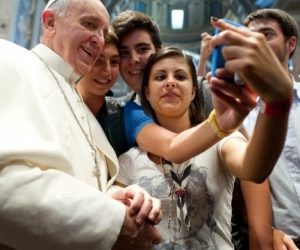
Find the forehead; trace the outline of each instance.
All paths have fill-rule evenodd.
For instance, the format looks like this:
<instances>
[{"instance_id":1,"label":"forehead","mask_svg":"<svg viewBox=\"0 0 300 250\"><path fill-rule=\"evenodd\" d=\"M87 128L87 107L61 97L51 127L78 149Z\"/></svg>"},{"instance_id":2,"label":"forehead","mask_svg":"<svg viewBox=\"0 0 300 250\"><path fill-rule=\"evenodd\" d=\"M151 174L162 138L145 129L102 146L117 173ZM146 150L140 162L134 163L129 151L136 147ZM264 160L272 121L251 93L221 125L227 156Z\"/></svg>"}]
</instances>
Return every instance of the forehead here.
<instances>
[{"instance_id":1,"label":"forehead","mask_svg":"<svg viewBox=\"0 0 300 250\"><path fill-rule=\"evenodd\" d=\"M147 31L140 29L139 29L131 32L127 35L122 38L120 42L122 47L134 47L139 44L148 44L152 46L154 46L150 35Z\"/></svg>"},{"instance_id":2,"label":"forehead","mask_svg":"<svg viewBox=\"0 0 300 250\"><path fill-rule=\"evenodd\" d=\"M253 31L259 32L263 31L267 29L276 31L282 33L281 29L279 25L276 20L270 19L255 19L248 24L248 28Z\"/></svg>"},{"instance_id":3,"label":"forehead","mask_svg":"<svg viewBox=\"0 0 300 250\"><path fill-rule=\"evenodd\" d=\"M189 71L189 66L185 59L180 56L170 56L161 59L155 63L152 69L155 70L161 70L162 68L162 67L167 70L177 71L180 70Z\"/></svg>"},{"instance_id":4,"label":"forehead","mask_svg":"<svg viewBox=\"0 0 300 250\"><path fill-rule=\"evenodd\" d=\"M106 9L102 3L100 1L96 0L88 0L84 1L75 1L71 3L68 9L68 15L71 16L77 17L79 18L90 17L101 22L106 27L108 27L109 23L109 15Z\"/></svg>"},{"instance_id":5,"label":"forehead","mask_svg":"<svg viewBox=\"0 0 300 250\"><path fill-rule=\"evenodd\" d=\"M119 52L116 44L112 43L105 43L105 44L102 50L101 55L107 54L107 53L115 55L117 55L118 57L119 53Z\"/></svg>"}]
</instances>

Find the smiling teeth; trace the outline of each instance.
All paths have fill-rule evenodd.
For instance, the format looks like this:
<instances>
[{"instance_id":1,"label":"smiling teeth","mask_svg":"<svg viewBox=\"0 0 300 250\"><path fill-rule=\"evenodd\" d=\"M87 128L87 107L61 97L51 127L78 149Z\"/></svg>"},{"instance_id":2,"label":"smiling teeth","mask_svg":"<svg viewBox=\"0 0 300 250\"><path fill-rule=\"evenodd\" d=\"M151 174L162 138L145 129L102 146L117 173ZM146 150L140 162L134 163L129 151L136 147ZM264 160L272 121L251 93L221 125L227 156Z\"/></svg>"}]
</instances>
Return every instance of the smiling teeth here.
<instances>
[{"instance_id":1,"label":"smiling teeth","mask_svg":"<svg viewBox=\"0 0 300 250\"><path fill-rule=\"evenodd\" d=\"M140 74L142 72L139 70L135 71L130 71L131 74Z\"/></svg>"}]
</instances>

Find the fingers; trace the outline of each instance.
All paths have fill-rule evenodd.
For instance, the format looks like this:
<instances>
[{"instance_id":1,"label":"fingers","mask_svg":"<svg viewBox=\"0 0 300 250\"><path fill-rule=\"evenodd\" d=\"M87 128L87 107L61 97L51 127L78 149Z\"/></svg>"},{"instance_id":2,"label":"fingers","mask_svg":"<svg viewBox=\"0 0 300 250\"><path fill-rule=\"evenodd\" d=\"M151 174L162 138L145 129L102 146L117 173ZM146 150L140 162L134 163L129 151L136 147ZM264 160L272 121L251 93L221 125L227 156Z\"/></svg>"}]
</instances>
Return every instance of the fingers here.
<instances>
[{"instance_id":1,"label":"fingers","mask_svg":"<svg viewBox=\"0 0 300 250\"><path fill-rule=\"evenodd\" d=\"M298 249L293 240L289 235L285 234L283 237L283 242L284 242L287 249L290 250L298 250Z\"/></svg>"},{"instance_id":2,"label":"fingers","mask_svg":"<svg viewBox=\"0 0 300 250\"><path fill-rule=\"evenodd\" d=\"M210 87L212 91L220 97L223 97L220 99L232 107L236 109L240 107L244 106L243 109L245 109L245 107L247 112L248 112L253 108L255 107L256 103L256 96L254 92L245 85L241 86L236 84L232 82L233 80L227 77L231 76L223 71L225 73L219 74L222 76L217 76L222 78L210 78ZM230 80L225 80L228 79Z\"/></svg>"},{"instance_id":3,"label":"fingers","mask_svg":"<svg viewBox=\"0 0 300 250\"><path fill-rule=\"evenodd\" d=\"M159 199L153 198L152 197L152 201L153 201L151 210L148 216L148 221L152 224L156 225L161 221L163 214L162 216L161 207L161 201Z\"/></svg>"},{"instance_id":4,"label":"fingers","mask_svg":"<svg viewBox=\"0 0 300 250\"><path fill-rule=\"evenodd\" d=\"M135 215L136 217L136 223L141 226L144 222L146 220L153 224L158 224L160 221L162 217L161 208L161 204L159 200L150 196L145 190L140 187L136 185L131 185L124 189L125 194L126 198L131 200L130 207L129 207L131 215Z\"/></svg>"},{"instance_id":5,"label":"fingers","mask_svg":"<svg viewBox=\"0 0 300 250\"><path fill-rule=\"evenodd\" d=\"M238 33L242 33L244 35L248 35L249 33L249 29L241 25L242 26L237 26L224 21L222 19L214 18L216 17L211 17L211 24L216 28L220 29L221 31L228 30L233 31Z\"/></svg>"}]
</instances>

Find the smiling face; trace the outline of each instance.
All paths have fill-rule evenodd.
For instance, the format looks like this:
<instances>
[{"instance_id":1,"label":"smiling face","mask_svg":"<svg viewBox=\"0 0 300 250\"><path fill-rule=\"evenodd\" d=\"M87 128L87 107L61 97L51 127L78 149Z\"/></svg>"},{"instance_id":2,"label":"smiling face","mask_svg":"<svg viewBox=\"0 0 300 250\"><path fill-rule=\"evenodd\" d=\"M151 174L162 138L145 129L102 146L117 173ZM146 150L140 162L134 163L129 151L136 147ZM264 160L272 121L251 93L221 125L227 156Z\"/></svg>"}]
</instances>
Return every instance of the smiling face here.
<instances>
[{"instance_id":1,"label":"smiling face","mask_svg":"<svg viewBox=\"0 0 300 250\"><path fill-rule=\"evenodd\" d=\"M99 58L96 63L89 75L82 78L79 84L81 85L81 89L84 88L84 92L90 96L99 97L104 97L106 94L112 87L117 80L119 73L119 55L118 50L116 44L111 43L107 43L104 47Z\"/></svg>"},{"instance_id":2,"label":"smiling face","mask_svg":"<svg viewBox=\"0 0 300 250\"><path fill-rule=\"evenodd\" d=\"M46 10L43 14L43 21L46 25L45 31L48 37L50 38L47 45L66 60L73 68L75 72L81 75L87 75L93 67L104 45L104 34L108 28L109 16L104 6L99 1L93 0L89 0L87 1L77 1L71 2L65 14L59 16L52 10Z\"/></svg>"},{"instance_id":3,"label":"smiling face","mask_svg":"<svg viewBox=\"0 0 300 250\"><path fill-rule=\"evenodd\" d=\"M155 112L157 120L161 123L167 118L180 118L184 117L189 121L189 107L195 95L195 90L193 86L193 82L190 69L186 62L182 57L176 56L172 56L167 58L163 58L156 62L151 69L147 88L146 89L146 97Z\"/></svg>"},{"instance_id":4,"label":"smiling face","mask_svg":"<svg viewBox=\"0 0 300 250\"><path fill-rule=\"evenodd\" d=\"M143 30L139 29L130 33L126 36L120 41L120 72L123 79L130 88L137 92L141 92L141 87L143 76L144 69L147 63L150 56L156 52L155 48L151 39L150 34Z\"/></svg>"}]
</instances>

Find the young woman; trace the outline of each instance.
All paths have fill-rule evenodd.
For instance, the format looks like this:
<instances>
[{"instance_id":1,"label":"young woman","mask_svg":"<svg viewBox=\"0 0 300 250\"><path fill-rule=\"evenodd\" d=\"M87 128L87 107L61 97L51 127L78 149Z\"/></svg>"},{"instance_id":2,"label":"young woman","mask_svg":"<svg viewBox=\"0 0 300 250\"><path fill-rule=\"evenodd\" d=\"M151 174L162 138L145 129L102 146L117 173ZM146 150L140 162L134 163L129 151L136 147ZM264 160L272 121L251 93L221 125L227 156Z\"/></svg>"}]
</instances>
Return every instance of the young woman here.
<instances>
[{"instance_id":1,"label":"young woman","mask_svg":"<svg viewBox=\"0 0 300 250\"><path fill-rule=\"evenodd\" d=\"M269 137L275 131L266 129L271 121L262 114L258 122L259 126L248 143L241 133L235 132L230 135L221 132L218 127L218 118L216 113L212 112L208 120L209 124L218 135L225 138L204 152L180 164L175 164L160 157L144 151L136 147L120 156L120 172L117 180L124 185L139 184L155 197L162 200L164 218L158 226L161 232L163 241L156 249L162 249L178 247L182 249L232 249L230 220L231 216L231 202L234 180L234 176L244 179L261 178L264 174L264 167L268 168L274 159L274 154L268 150L260 153L261 148L270 147ZM173 47L168 47L162 49L150 59L144 73L144 79L142 89L142 102L146 110L150 112L157 123L175 133L179 133L202 122L203 118L197 111L201 110L200 93L197 87L196 72L191 58L183 54L180 49ZM278 132L284 133L283 125ZM282 123L281 118L277 117L278 123ZM277 144L281 144L281 140L278 140ZM216 106L222 104L215 102Z\"/></svg>"}]
</instances>

